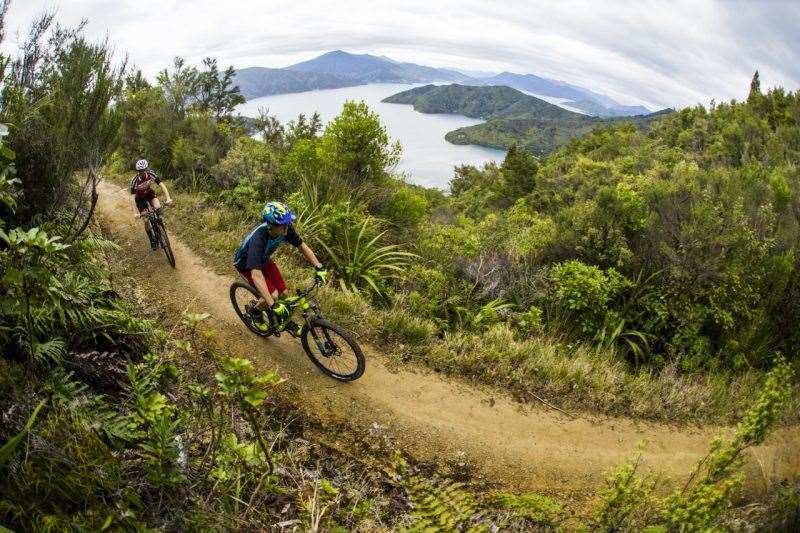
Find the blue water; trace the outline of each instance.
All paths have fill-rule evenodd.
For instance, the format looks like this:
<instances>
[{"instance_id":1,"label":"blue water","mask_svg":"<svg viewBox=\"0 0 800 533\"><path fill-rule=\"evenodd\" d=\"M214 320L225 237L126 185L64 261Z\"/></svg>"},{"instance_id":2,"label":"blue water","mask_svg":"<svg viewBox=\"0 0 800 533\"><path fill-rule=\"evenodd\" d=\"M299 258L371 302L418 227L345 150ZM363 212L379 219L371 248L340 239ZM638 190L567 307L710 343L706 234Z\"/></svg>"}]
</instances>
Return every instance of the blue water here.
<instances>
[{"instance_id":1,"label":"blue water","mask_svg":"<svg viewBox=\"0 0 800 533\"><path fill-rule=\"evenodd\" d=\"M346 100L364 100L371 109L379 114L392 140L399 140L403 148L402 158L395 169L396 173L404 175L409 182L425 186L447 189L455 165L466 164L480 165L491 160L502 161L505 151L470 145L453 145L444 140L444 134L456 128L478 124L483 121L458 115L417 113L410 105L381 103L383 98L416 86L407 84L372 84L362 86L269 96L251 100L238 107L239 112L246 116L258 116L258 108L268 108L270 113L283 122L295 119L300 112L310 116L314 111L318 111L324 124L339 114Z\"/></svg>"}]
</instances>

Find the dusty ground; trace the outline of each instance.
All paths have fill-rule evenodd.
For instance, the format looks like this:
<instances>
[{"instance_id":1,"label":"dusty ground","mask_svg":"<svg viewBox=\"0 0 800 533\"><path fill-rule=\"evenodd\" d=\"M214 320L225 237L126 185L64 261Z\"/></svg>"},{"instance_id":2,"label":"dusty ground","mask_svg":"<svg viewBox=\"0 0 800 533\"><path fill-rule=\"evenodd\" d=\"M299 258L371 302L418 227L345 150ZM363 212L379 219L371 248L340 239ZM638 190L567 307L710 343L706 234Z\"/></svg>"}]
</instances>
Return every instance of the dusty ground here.
<instances>
[{"instance_id":1,"label":"dusty ground","mask_svg":"<svg viewBox=\"0 0 800 533\"><path fill-rule=\"evenodd\" d=\"M125 270L134 274L140 291L165 306L170 313L209 312L217 340L231 353L251 359L263 368L278 369L289 381L299 405L332 426L344 428L336 439L342 444L367 431L383 434L401 449L421 460L462 463L471 467L475 475L509 489L530 490L556 494L573 501L582 499L602 482L602 473L632 457L639 442L647 442L641 463L677 481L687 478L693 465L706 454L711 437L731 429L715 427L687 429L617 418L598 418L589 414L571 418L553 410L521 405L497 391L482 390L426 372L389 369L379 353L365 345L367 363L365 375L355 383L342 384L325 377L312 364L297 341L287 337L263 339L254 336L238 321L229 301L228 288L236 275L218 276L175 236L171 235L178 267L172 270L161 251L151 252L140 223L132 218L127 191L112 183L103 183L98 207L100 219L112 238L122 247L121 260L130 263ZM765 445L752 450L746 471L748 488L757 490L769 480L800 474L800 430L796 427L776 432ZM169 230L169 212L164 216Z\"/></svg>"}]
</instances>

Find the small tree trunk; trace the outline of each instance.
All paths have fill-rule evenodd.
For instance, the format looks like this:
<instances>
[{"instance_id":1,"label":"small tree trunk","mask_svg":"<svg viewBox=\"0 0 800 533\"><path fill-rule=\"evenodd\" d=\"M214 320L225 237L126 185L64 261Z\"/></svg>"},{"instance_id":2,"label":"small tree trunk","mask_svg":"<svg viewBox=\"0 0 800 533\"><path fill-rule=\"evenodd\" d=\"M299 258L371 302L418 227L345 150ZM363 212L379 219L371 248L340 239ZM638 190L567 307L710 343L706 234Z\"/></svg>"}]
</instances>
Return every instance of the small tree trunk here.
<instances>
[{"instance_id":1,"label":"small tree trunk","mask_svg":"<svg viewBox=\"0 0 800 533\"><path fill-rule=\"evenodd\" d=\"M93 165L90 165L88 172L87 182L91 184L91 194L88 212L86 214L83 221L78 229L65 240L65 242L70 243L79 237L86 229L91 221L96 205L98 197L97 188L99 177ZM75 213L73 217L73 224L80 213L82 201L79 199L78 204L75 209Z\"/></svg>"}]
</instances>

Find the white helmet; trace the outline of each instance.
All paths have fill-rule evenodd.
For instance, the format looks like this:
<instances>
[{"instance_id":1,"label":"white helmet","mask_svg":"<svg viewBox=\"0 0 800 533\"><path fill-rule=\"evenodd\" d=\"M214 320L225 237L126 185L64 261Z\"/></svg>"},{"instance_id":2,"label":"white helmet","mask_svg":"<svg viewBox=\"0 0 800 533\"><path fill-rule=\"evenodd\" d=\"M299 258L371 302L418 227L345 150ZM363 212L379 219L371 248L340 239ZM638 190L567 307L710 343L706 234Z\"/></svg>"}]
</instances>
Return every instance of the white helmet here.
<instances>
[{"instance_id":1,"label":"white helmet","mask_svg":"<svg viewBox=\"0 0 800 533\"><path fill-rule=\"evenodd\" d=\"M138 171L146 170L147 169L149 165L148 161L144 159L141 159L136 162L135 167Z\"/></svg>"}]
</instances>

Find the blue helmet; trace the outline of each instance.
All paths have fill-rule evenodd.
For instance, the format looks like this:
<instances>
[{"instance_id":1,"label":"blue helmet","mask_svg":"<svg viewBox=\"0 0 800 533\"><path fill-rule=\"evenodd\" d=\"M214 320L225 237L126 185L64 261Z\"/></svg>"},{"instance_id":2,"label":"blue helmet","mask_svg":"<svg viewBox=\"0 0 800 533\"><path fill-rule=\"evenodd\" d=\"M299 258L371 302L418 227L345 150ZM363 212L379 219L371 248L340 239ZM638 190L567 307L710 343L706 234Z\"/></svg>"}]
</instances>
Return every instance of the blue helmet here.
<instances>
[{"instance_id":1,"label":"blue helmet","mask_svg":"<svg viewBox=\"0 0 800 533\"><path fill-rule=\"evenodd\" d=\"M286 225L294 221L296 217L287 205L281 202L271 201L264 206L262 213L262 218L263 222L273 225Z\"/></svg>"}]
</instances>

